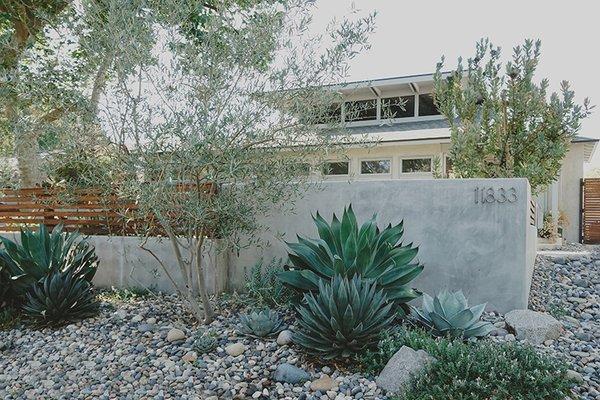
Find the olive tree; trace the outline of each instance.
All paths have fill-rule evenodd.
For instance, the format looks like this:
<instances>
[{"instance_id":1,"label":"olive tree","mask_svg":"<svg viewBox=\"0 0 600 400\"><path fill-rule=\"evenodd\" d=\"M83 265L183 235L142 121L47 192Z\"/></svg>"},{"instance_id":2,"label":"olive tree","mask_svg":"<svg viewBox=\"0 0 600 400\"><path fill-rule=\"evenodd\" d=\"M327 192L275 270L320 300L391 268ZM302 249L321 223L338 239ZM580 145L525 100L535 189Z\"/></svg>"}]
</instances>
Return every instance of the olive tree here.
<instances>
[{"instance_id":1,"label":"olive tree","mask_svg":"<svg viewBox=\"0 0 600 400\"><path fill-rule=\"evenodd\" d=\"M437 65L434 86L434 100L441 112L448 120L451 132L450 156L455 176L467 178L478 177L527 177L534 192L538 192L556 179L563 159L568 151L570 142L580 129L581 122L591 111L587 98L581 106L575 102L575 94L567 81L562 81L560 93L548 93L549 82L545 79L538 82L535 75L540 60L541 41L526 40L524 44L513 49L512 60L504 65L501 59L501 49L485 39L477 43L475 55L467 60L467 66L459 58L457 68L449 74L443 73L444 59Z\"/></svg>"},{"instance_id":2,"label":"olive tree","mask_svg":"<svg viewBox=\"0 0 600 400\"><path fill-rule=\"evenodd\" d=\"M169 241L178 267L178 276L172 275L164 259L145 247L159 262L172 284L198 320L212 321L213 312L204 281L201 251L209 239L225 240L233 249L243 245L241 234L250 237L261 228L256 216L267 214L277 207L295 201L312 184L307 172L307 163L318 164L322 158L346 140L336 127L322 123L331 105L340 96L324 89L322 85L343 79L347 71L347 60L366 47L366 40L373 26L373 15L354 16L337 23L331 23L323 35L310 34L311 6L302 1L260 2L244 9L234 7L222 12L209 9L198 10L196 1L172 0L134 6L123 0L128 6L112 8L121 15L104 16L105 36L101 43L112 43L116 54L125 40L137 43L129 54L121 51L113 63L113 75L106 85L106 95L99 103L98 115L103 131L94 133L90 151L80 148L84 127L62 143L62 151L50 164L50 174L54 175L66 165L77 169L62 181L74 187L94 187L137 202L136 229L141 236L162 235ZM188 18L191 13L203 21L200 26ZM201 18L205 11L211 18Z\"/></svg>"}]
</instances>

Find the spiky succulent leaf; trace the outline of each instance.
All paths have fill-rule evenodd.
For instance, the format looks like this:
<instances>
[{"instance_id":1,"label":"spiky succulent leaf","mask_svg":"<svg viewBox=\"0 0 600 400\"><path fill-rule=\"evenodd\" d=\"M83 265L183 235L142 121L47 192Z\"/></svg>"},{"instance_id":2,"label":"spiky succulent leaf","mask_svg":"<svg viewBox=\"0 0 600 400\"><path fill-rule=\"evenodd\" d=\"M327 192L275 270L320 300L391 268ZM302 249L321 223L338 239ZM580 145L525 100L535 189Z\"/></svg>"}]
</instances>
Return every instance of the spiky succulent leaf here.
<instances>
[{"instance_id":1,"label":"spiky succulent leaf","mask_svg":"<svg viewBox=\"0 0 600 400\"><path fill-rule=\"evenodd\" d=\"M278 314L278 313L268 309L260 311L255 311L248 314L244 314L240 316L240 325L239 332L244 335L261 338L272 336L283 330L283 321Z\"/></svg>"},{"instance_id":2,"label":"spiky succulent leaf","mask_svg":"<svg viewBox=\"0 0 600 400\"><path fill-rule=\"evenodd\" d=\"M55 325L94 316L98 311L99 304L94 294L90 283L83 279L75 277L72 271L62 272L53 270L38 282L33 285L31 289L26 295L27 300L23 306L24 313L37 325Z\"/></svg>"},{"instance_id":3,"label":"spiky succulent leaf","mask_svg":"<svg viewBox=\"0 0 600 400\"><path fill-rule=\"evenodd\" d=\"M10 275L11 288L17 297L23 297L31 286L45 278L52 271L71 272L76 281L82 279L90 283L97 270L98 260L94 247L84 240L78 232L63 232L63 228L59 224L50 233L45 225L41 224L36 231L25 229L21 230L19 243L14 242L7 238L0 237L0 241L3 247L0 251L0 268Z\"/></svg>"},{"instance_id":4,"label":"spiky succulent leaf","mask_svg":"<svg viewBox=\"0 0 600 400\"><path fill-rule=\"evenodd\" d=\"M283 282L301 292L316 291L318 287L318 280L330 281L335 274L350 278L355 275L360 275L366 280L372 280L385 292L388 299L401 306L420 296L420 292L409 287L410 282L423 271L423 265L413 262L419 250L411 244L405 245L401 242L403 234L403 221L393 227L390 223L383 231L376 226L376 215L359 227L351 205L345 208L340 222L335 213L330 224L318 213L313 217L319 238L311 239L298 236L298 243L287 243L290 250L289 259L291 264L278 276Z\"/></svg>"},{"instance_id":5,"label":"spiky succulent leaf","mask_svg":"<svg viewBox=\"0 0 600 400\"><path fill-rule=\"evenodd\" d=\"M218 341L216 337L210 333L206 332L199 332L195 337L193 345L193 349L198 355L205 354L212 352L218 345Z\"/></svg>"},{"instance_id":6,"label":"spiky succulent leaf","mask_svg":"<svg viewBox=\"0 0 600 400\"><path fill-rule=\"evenodd\" d=\"M311 292L305 294L303 304L299 305L297 309L299 317L298 321L299 331L294 333L294 342L305 348L310 353L317 354L328 359L339 357L347 357L377 344L380 331L389 325L395 319L392 311L393 303L388 301L383 290L379 289L375 282L364 279L358 275L350 279L344 276L336 275L331 281L321 280L316 294Z\"/></svg>"},{"instance_id":7,"label":"spiky succulent leaf","mask_svg":"<svg viewBox=\"0 0 600 400\"><path fill-rule=\"evenodd\" d=\"M442 291L434 298L426 294L423 295L423 304L422 309L412 308L413 314L418 321L428 330L437 336L442 336L461 337L465 339L472 337L482 337L487 335L493 330L493 326L488 322L480 321L481 316L485 308L485 304L480 304L469 308L467 300L461 291L450 293L446 291Z\"/></svg>"}]
</instances>

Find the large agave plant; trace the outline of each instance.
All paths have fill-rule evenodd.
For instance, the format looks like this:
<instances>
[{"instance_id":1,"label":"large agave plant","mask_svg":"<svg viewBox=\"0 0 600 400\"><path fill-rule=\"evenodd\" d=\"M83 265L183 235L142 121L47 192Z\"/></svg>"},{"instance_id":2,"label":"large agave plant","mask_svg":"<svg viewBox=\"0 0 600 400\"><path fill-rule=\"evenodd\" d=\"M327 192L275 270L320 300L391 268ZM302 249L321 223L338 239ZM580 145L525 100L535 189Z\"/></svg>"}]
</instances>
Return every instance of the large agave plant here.
<instances>
[{"instance_id":1,"label":"large agave plant","mask_svg":"<svg viewBox=\"0 0 600 400\"><path fill-rule=\"evenodd\" d=\"M249 314L240 315L240 333L248 336L262 338L272 336L280 332L283 328L283 321L276 312L267 309L257 312L252 312Z\"/></svg>"},{"instance_id":2,"label":"large agave plant","mask_svg":"<svg viewBox=\"0 0 600 400\"><path fill-rule=\"evenodd\" d=\"M86 318L96 314L99 306L91 287L90 283L85 280L76 278L72 271L63 272L53 271L37 283L33 287L26 295L27 299L23 307L24 312L36 325L53 325L69 321Z\"/></svg>"},{"instance_id":3,"label":"large agave plant","mask_svg":"<svg viewBox=\"0 0 600 400\"><path fill-rule=\"evenodd\" d=\"M25 228L20 235L20 243L14 242L7 238L0 237L3 247L0 251L0 270L10 275L12 288L16 295L21 296L35 283L40 281L52 271L70 272L75 280L83 280L90 282L95 274L98 264L98 258L95 253L95 249L76 232L72 233L64 232L62 226L55 227L50 233L43 223L36 232Z\"/></svg>"},{"instance_id":4,"label":"large agave plant","mask_svg":"<svg viewBox=\"0 0 600 400\"><path fill-rule=\"evenodd\" d=\"M413 261L419 249L411 244L403 245L401 241L403 234L403 221L393 227L390 223L383 231L378 228L375 215L359 228L356 217L350 205L344 212L341 221L334 215L330 224L317 213L313 218L318 230L319 239L310 239L298 236L298 243L287 243L291 251L289 258L292 265L287 267L287 271L280 273L279 278L288 285L300 291L315 291L323 279L329 282L335 274L347 277L359 275L365 280L372 281L386 294L387 298L407 310L404 304L418 297L421 293L407 286L423 270L423 266Z\"/></svg>"},{"instance_id":5,"label":"large agave plant","mask_svg":"<svg viewBox=\"0 0 600 400\"><path fill-rule=\"evenodd\" d=\"M493 326L488 322L479 320L485 308L486 304L482 304L475 306L469 308L467 300L461 291L451 293L443 291L433 298L425 293L423 296L423 309L413 308L414 314L419 322L427 329L437 336L461 337L465 339L472 337L482 337L487 335L493 330Z\"/></svg>"},{"instance_id":6,"label":"large agave plant","mask_svg":"<svg viewBox=\"0 0 600 400\"><path fill-rule=\"evenodd\" d=\"M380 332L387 327L394 320L393 304L387 301L386 296L383 290L378 289L375 282L364 279L357 275L351 279L336 274L331 281L322 280L318 281L318 291L316 295L311 292L304 295L304 304L298 307L299 318L298 323L300 330L294 336L294 342L305 348L309 353L317 354L329 359L341 356L346 357L378 344Z\"/></svg>"}]
</instances>

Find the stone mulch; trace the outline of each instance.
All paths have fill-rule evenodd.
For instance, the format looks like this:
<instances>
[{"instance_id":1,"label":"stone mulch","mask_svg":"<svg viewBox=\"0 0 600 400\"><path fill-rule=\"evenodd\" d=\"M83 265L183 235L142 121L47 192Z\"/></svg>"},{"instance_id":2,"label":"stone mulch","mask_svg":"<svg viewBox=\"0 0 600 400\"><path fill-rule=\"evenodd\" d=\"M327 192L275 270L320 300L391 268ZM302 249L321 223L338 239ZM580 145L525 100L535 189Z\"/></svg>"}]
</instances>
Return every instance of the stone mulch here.
<instances>
[{"instance_id":1,"label":"stone mulch","mask_svg":"<svg viewBox=\"0 0 600 400\"><path fill-rule=\"evenodd\" d=\"M220 316L210 327L218 334L219 346L212 354L197 356L191 351L196 328L189 328L190 317L175 296L158 295L124 301L105 298L100 316L53 330L47 329L39 331L22 328L0 332L0 346L10 344L9 349L0 353L0 399L219 399L382 399L386 398L373 381L357 374L338 371L333 364L321 367L306 363L293 347L277 344L275 340L256 340L237 336L238 310L231 300L219 302ZM561 337L535 346L541 351L551 353L571 362L571 374L580 381L574 392L584 399L600 400L600 256L594 247L568 247L569 252L553 252L538 256L534 276L530 308L551 313L563 323L565 330ZM491 340L511 341L518 340L505 329L503 316L487 313L485 318L494 322L497 328ZM306 371L313 380L302 384L275 382L275 376L288 376ZM170 342L167 337L174 327L182 330L183 339ZM237 342L239 351L243 344L243 354L234 356L227 353L227 346ZM287 324L293 321L291 315L286 315ZM303 371L294 370L294 366L300 367ZM172 332L170 339L178 337Z\"/></svg>"}]
</instances>

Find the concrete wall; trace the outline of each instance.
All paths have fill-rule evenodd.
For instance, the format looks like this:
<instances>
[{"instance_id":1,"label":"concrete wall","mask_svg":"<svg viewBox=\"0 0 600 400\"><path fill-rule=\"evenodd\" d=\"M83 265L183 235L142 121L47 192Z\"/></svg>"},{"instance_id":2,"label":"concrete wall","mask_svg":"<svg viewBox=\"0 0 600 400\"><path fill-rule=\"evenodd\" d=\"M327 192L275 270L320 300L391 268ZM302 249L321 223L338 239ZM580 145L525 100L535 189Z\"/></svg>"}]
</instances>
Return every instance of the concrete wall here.
<instances>
[{"instance_id":1,"label":"concrete wall","mask_svg":"<svg viewBox=\"0 0 600 400\"><path fill-rule=\"evenodd\" d=\"M424 271L414 282L414 288L433 294L443 289L456 290L462 289L472 304L488 302L488 309L504 312L527 306L536 247L536 230L529 223L529 185L525 179L460 180L428 180L392 180L341 182L324 182L322 190L312 192L296 203L295 210L285 210L259 221L271 229L261 235L264 245L247 247L236 254L218 250L219 243L214 243L204 251L205 274L210 292L220 292L227 289L244 289L246 271L260 259L267 261L274 257L288 257L283 240L294 241L296 233L316 237L316 229L310 215L318 211L328 220L334 212L340 215L345 205L352 204L360 223L376 212L380 226L405 220L405 243L412 242L420 248L418 258L425 267ZM157 261L147 252L139 248L140 240L134 237L113 237L93 236L89 238L95 246L101 262L94 281L97 286L134 287L147 287L169 292L174 289ZM168 240L151 239L144 245L166 262L168 268L177 280L180 276ZM515 201L475 203L475 188L493 188L496 199L501 200L500 190L514 191Z\"/></svg>"},{"instance_id":2,"label":"concrete wall","mask_svg":"<svg viewBox=\"0 0 600 400\"><path fill-rule=\"evenodd\" d=\"M564 212L569 220L569 224L563 229L563 237L569 242L579 242L579 227L580 205L580 181L584 174L584 162L585 160L583 143L573 143L567 155L563 161L559 181L559 191L558 208Z\"/></svg>"},{"instance_id":3,"label":"concrete wall","mask_svg":"<svg viewBox=\"0 0 600 400\"><path fill-rule=\"evenodd\" d=\"M260 237L271 245L265 249L248 248L230 257L230 276L234 287L243 287L244 270L261 258L269 260L273 257L283 257L287 254L283 240L294 241L296 233L316 237L316 230L310 215L318 210L327 220L333 212L340 213L345 205L352 204L360 223L377 212L379 224L396 223L403 219L405 224L405 240L419 246L419 259L425 266L425 271L413 282L416 288L432 294L443 289L455 290L462 289L473 304L488 302L488 308L504 312L517 308L527 307L536 243L535 228L529 225L529 186L526 179L454 180L406 180L327 182L322 190L308 194L293 210L274 215L261 221L272 230ZM518 200L511 202L475 204L475 190L477 188L493 188L498 194L500 188L514 188Z\"/></svg>"}]
</instances>

